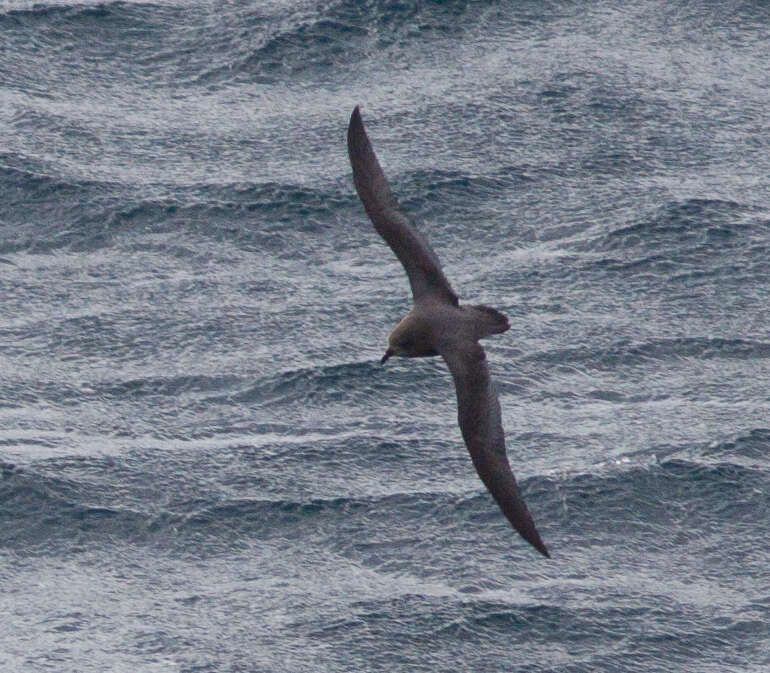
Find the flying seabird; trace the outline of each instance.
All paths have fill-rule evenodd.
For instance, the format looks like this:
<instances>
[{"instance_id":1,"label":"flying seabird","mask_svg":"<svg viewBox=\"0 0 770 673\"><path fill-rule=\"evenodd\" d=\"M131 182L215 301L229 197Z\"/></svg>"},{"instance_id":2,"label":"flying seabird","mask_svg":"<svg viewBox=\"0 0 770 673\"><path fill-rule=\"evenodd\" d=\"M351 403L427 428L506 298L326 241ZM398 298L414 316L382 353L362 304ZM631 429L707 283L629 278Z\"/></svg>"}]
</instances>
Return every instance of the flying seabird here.
<instances>
[{"instance_id":1,"label":"flying seabird","mask_svg":"<svg viewBox=\"0 0 770 673\"><path fill-rule=\"evenodd\" d=\"M473 463L481 479L515 530L544 556L550 557L521 495L507 457L498 396L489 374L485 352L478 342L481 338L505 332L510 326L507 317L495 309L481 305L460 305L457 296L444 275L436 254L405 213L392 193L366 133L358 106L351 115L347 139L356 190L377 232L384 238L404 267L412 290L414 305L390 334L382 365L391 356L411 357L442 356L452 374L457 392L459 426Z\"/></svg>"}]
</instances>

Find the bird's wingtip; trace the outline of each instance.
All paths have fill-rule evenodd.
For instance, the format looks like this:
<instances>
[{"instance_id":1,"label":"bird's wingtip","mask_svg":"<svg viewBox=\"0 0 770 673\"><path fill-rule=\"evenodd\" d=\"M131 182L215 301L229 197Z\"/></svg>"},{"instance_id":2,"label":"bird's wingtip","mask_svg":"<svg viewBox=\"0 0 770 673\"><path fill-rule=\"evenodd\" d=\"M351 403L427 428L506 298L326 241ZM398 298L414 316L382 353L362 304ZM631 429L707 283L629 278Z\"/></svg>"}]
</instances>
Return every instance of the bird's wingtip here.
<instances>
[{"instance_id":1,"label":"bird's wingtip","mask_svg":"<svg viewBox=\"0 0 770 673\"><path fill-rule=\"evenodd\" d=\"M521 536L533 547L541 554L547 558L551 558L550 552L541 538L535 527L533 522L529 521L530 525L523 529L517 529Z\"/></svg>"},{"instance_id":2,"label":"bird's wingtip","mask_svg":"<svg viewBox=\"0 0 770 673\"><path fill-rule=\"evenodd\" d=\"M360 153L366 142L366 134L360 112L360 107L356 105L351 115L347 131L348 141L348 147L351 157L353 152Z\"/></svg>"},{"instance_id":3,"label":"bird's wingtip","mask_svg":"<svg viewBox=\"0 0 770 673\"><path fill-rule=\"evenodd\" d=\"M547 558L551 558L549 551L542 539L534 524L528 512L527 515L527 521L524 527L518 530L522 537L528 542L540 553Z\"/></svg>"}]
</instances>

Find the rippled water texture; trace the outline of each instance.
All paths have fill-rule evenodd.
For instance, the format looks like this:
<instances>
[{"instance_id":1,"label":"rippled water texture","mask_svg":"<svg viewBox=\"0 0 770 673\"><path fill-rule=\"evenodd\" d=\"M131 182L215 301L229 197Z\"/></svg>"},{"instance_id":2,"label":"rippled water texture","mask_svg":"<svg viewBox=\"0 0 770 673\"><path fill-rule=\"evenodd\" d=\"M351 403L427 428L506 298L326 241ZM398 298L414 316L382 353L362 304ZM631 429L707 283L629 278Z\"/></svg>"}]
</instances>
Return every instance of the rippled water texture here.
<instances>
[{"instance_id":1,"label":"rippled water texture","mask_svg":"<svg viewBox=\"0 0 770 673\"><path fill-rule=\"evenodd\" d=\"M770 147L770 12L763 2L253 2L1 3L0 8L0 671L243 672L479 671L760 673L770 667L770 393ZM552 560L542 559L511 530L474 473L458 429L452 381L440 359L379 363L389 331L411 305L404 271L370 225L353 188L345 145L347 119L357 103L395 191L433 245L462 301L495 305L510 317L512 330L486 342L490 367L499 388L509 455Z\"/></svg>"}]
</instances>

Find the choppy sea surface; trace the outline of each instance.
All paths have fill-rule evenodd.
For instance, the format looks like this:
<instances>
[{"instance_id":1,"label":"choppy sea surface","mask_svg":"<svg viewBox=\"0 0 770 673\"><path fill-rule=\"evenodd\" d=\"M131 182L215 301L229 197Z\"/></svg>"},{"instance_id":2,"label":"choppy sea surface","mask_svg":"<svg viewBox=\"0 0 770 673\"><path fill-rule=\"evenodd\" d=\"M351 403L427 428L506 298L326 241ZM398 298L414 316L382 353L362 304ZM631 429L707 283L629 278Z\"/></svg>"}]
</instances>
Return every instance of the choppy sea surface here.
<instances>
[{"instance_id":1,"label":"choppy sea surface","mask_svg":"<svg viewBox=\"0 0 770 673\"><path fill-rule=\"evenodd\" d=\"M0 20L0 671L239 672L479 671L760 673L770 668L770 14L765 2L534 2L328 1L1 2ZM379 362L390 329L411 306L404 271L368 221L353 188L345 143L346 121L357 103L394 190L434 247L461 300L495 306L510 316L512 330L484 342L501 399L509 456L552 560L542 558L512 531L475 474L458 430L452 381L441 359Z\"/></svg>"}]
</instances>

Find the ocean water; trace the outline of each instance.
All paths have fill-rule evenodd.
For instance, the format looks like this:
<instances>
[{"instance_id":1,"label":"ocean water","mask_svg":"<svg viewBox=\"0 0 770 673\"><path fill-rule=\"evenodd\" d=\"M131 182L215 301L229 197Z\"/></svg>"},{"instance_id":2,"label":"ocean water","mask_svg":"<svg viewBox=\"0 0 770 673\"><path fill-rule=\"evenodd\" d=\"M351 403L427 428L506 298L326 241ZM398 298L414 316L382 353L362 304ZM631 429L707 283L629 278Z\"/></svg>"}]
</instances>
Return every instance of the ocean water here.
<instances>
[{"instance_id":1,"label":"ocean water","mask_svg":"<svg viewBox=\"0 0 770 673\"><path fill-rule=\"evenodd\" d=\"M758 673L770 669L770 12L765 2L619 2L191 1L79 3L0 2L0 672L235 672L481 671ZM510 316L512 330L484 342L501 399L509 456L552 560L543 559L512 531L476 476L458 431L452 381L441 359L379 362L390 330L411 305L402 267L372 228L354 191L345 146L346 121L357 103L394 190L431 242L461 300L495 306Z\"/></svg>"}]
</instances>

